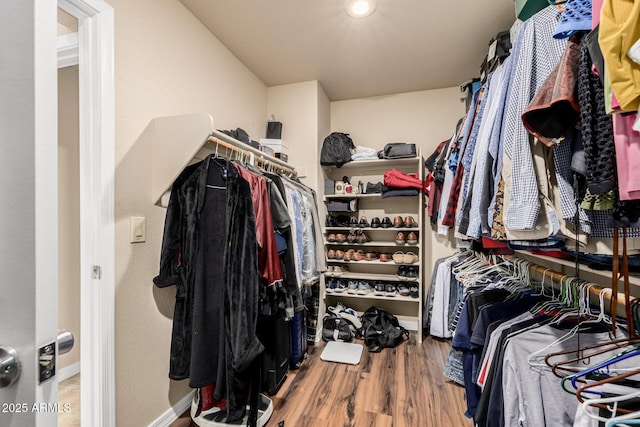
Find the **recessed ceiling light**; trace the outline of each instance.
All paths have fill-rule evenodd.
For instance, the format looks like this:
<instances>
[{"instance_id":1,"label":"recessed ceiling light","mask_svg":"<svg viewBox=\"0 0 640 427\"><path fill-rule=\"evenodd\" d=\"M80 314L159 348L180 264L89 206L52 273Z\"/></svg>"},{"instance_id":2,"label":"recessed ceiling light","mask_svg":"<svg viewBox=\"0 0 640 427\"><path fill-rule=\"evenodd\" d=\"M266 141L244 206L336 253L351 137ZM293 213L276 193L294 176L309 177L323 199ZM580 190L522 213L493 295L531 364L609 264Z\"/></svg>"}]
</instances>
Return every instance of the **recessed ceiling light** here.
<instances>
[{"instance_id":1,"label":"recessed ceiling light","mask_svg":"<svg viewBox=\"0 0 640 427\"><path fill-rule=\"evenodd\" d=\"M346 0L345 5L346 11L348 15L354 18L364 18L369 16L375 12L377 5L377 0Z\"/></svg>"}]
</instances>

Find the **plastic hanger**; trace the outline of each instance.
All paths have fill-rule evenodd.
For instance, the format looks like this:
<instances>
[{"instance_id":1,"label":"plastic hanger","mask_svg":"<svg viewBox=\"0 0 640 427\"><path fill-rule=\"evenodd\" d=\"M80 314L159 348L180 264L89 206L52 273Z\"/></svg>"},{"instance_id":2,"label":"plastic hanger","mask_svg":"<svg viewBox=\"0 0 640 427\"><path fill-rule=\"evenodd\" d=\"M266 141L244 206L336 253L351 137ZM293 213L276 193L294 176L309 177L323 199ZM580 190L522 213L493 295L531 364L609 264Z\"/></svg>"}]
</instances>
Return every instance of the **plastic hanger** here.
<instances>
[{"instance_id":1,"label":"plastic hanger","mask_svg":"<svg viewBox=\"0 0 640 427\"><path fill-rule=\"evenodd\" d=\"M587 376L592 373L605 369L609 369L611 365L636 356L640 355L640 345L631 345L610 358L586 369L580 372L566 377L562 379L562 386L566 391L565 383L570 380L572 385L575 390L578 390L577 382L580 379Z\"/></svg>"},{"instance_id":2,"label":"plastic hanger","mask_svg":"<svg viewBox=\"0 0 640 427\"><path fill-rule=\"evenodd\" d=\"M600 314L596 317L591 319L583 320L578 323L570 330L567 333L541 349L529 355L527 359L528 364L532 367L545 367L549 366L545 363L534 362L539 355L545 351L567 340L576 335L581 328L588 324L597 323L602 322L606 317L604 310L604 288L600 293L600 305L601 309ZM584 315L585 304L576 312L581 316ZM560 318L561 321L567 317L567 313L564 313ZM546 355L543 361L547 359ZM567 378L566 376L563 381Z\"/></svg>"},{"instance_id":3,"label":"plastic hanger","mask_svg":"<svg viewBox=\"0 0 640 427\"><path fill-rule=\"evenodd\" d=\"M579 401L582 402L584 401L583 393L597 394L603 398L603 393L599 391L593 389L601 386L605 384L619 384L623 380L625 380L630 377L640 374L640 369L633 369L631 370L617 375L611 376L607 376L603 379L588 383L578 388L575 394ZM633 387L637 388L637 383L629 387Z\"/></svg>"},{"instance_id":4,"label":"plastic hanger","mask_svg":"<svg viewBox=\"0 0 640 427\"><path fill-rule=\"evenodd\" d=\"M640 390L635 392L624 395L604 398L597 398L585 400L582 404L585 409L585 413L591 418L604 422L612 420L612 418L605 418L600 416L598 410L596 415L586 408L593 406L600 408L605 408L609 410L614 414L621 412L625 414L619 416L615 415L613 419L618 420L627 420L638 419L640 416L640 411L635 412L618 407L618 403L635 398L640 397ZM607 405L613 403L613 405ZM601 406L603 403L605 406Z\"/></svg>"}]
</instances>

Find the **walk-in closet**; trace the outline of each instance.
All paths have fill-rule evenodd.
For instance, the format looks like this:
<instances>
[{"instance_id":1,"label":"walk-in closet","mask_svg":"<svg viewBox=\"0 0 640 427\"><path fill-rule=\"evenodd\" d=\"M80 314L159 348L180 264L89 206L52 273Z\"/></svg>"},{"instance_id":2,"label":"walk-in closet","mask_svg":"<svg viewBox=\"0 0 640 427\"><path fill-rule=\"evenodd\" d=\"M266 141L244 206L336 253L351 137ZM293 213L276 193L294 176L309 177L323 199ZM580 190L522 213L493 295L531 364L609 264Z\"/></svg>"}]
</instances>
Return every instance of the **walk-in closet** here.
<instances>
[{"instance_id":1,"label":"walk-in closet","mask_svg":"<svg viewBox=\"0 0 640 427\"><path fill-rule=\"evenodd\" d=\"M344 427L622 427L640 425L640 4L639 0L505 0L442 2L415 0L349 0L245 2L210 0L26 0L0 4L0 112L0 264L5 275L0 291L0 426ZM57 84L58 69L73 68L74 79ZM76 285L74 313L64 291Z\"/></svg>"}]
</instances>

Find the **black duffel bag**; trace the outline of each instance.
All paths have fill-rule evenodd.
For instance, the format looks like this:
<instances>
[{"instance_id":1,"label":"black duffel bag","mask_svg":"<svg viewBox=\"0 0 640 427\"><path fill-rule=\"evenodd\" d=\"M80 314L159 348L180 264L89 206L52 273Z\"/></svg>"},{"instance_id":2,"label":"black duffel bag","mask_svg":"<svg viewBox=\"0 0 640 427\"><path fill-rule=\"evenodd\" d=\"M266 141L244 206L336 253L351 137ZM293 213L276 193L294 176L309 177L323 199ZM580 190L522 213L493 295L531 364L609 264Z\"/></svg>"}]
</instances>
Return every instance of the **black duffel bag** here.
<instances>
[{"instance_id":1,"label":"black duffel bag","mask_svg":"<svg viewBox=\"0 0 640 427\"><path fill-rule=\"evenodd\" d=\"M364 339L369 352L379 352L384 348L391 348L395 347L409 337L408 331L400 325L398 319L390 313L373 305L363 313L361 317Z\"/></svg>"}]
</instances>

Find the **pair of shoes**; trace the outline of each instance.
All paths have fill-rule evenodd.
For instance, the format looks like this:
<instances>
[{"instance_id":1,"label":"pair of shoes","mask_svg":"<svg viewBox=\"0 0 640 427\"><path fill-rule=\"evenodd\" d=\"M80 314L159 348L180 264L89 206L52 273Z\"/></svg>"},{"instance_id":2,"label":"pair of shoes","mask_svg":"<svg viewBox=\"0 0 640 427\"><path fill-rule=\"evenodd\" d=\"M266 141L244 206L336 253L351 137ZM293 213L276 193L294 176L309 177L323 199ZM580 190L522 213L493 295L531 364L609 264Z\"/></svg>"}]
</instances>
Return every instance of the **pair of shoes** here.
<instances>
[{"instance_id":1,"label":"pair of shoes","mask_svg":"<svg viewBox=\"0 0 640 427\"><path fill-rule=\"evenodd\" d=\"M385 285L385 289L384 296L391 297L395 297L397 292L396 285L392 283L388 283Z\"/></svg>"},{"instance_id":2,"label":"pair of shoes","mask_svg":"<svg viewBox=\"0 0 640 427\"><path fill-rule=\"evenodd\" d=\"M336 215L338 216L327 215L325 221L326 228L327 227L348 227L350 223L351 219L351 217L344 215Z\"/></svg>"},{"instance_id":3,"label":"pair of shoes","mask_svg":"<svg viewBox=\"0 0 640 427\"><path fill-rule=\"evenodd\" d=\"M387 262L391 261L392 257L393 256L389 253L387 252L383 252L379 254L379 261L382 262Z\"/></svg>"},{"instance_id":4,"label":"pair of shoes","mask_svg":"<svg viewBox=\"0 0 640 427\"><path fill-rule=\"evenodd\" d=\"M328 276L339 277L345 272L348 272L349 270L347 266L328 266L325 274Z\"/></svg>"},{"instance_id":5,"label":"pair of shoes","mask_svg":"<svg viewBox=\"0 0 640 427\"><path fill-rule=\"evenodd\" d=\"M374 287L373 294L377 296L384 296L385 292L386 286L384 283L380 282L378 283L376 283Z\"/></svg>"},{"instance_id":6,"label":"pair of shoes","mask_svg":"<svg viewBox=\"0 0 640 427\"><path fill-rule=\"evenodd\" d=\"M363 250L357 250L352 253L350 259L351 257L350 261L363 261L366 257L366 256Z\"/></svg>"},{"instance_id":7,"label":"pair of shoes","mask_svg":"<svg viewBox=\"0 0 640 427\"><path fill-rule=\"evenodd\" d=\"M353 249L348 249L347 251L343 252L343 255L341 259L344 261L351 261L355 252L355 250Z\"/></svg>"},{"instance_id":8,"label":"pair of shoes","mask_svg":"<svg viewBox=\"0 0 640 427\"><path fill-rule=\"evenodd\" d=\"M399 283L396 287L397 287L398 294L401 296L405 296L405 297L410 295L410 289L407 285L403 283Z\"/></svg>"},{"instance_id":9,"label":"pair of shoes","mask_svg":"<svg viewBox=\"0 0 640 427\"><path fill-rule=\"evenodd\" d=\"M414 232L410 232L407 234L404 232L398 232L395 239L395 243L398 244L417 244L418 242L417 234Z\"/></svg>"},{"instance_id":10,"label":"pair of shoes","mask_svg":"<svg viewBox=\"0 0 640 427\"><path fill-rule=\"evenodd\" d=\"M338 293L342 293L346 291L348 287L348 282L344 279L332 279L335 280L335 287L333 288L333 292ZM329 292L328 289L327 292Z\"/></svg>"},{"instance_id":11,"label":"pair of shoes","mask_svg":"<svg viewBox=\"0 0 640 427\"><path fill-rule=\"evenodd\" d=\"M418 224L412 216L406 216L404 219L400 216L396 216L395 218L394 216L393 224L394 228L404 228L402 227L411 228L417 228Z\"/></svg>"},{"instance_id":12,"label":"pair of shoes","mask_svg":"<svg viewBox=\"0 0 640 427\"><path fill-rule=\"evenodd\" d=\"M362 244L370 242L371 240L367 234L362 230L358 230L356 231L357 235L357 242L358 244Z\"/></svg>"},{"instance_id":13,"label":"pair of shoes","mask_svg":"<svg viewBox=\"0 0 640 427\"><path fill-rule=\"evenodd\" d=\"M394 263L399 264L412 264L416 263L419 259L417 255L415 253L411 252L407 252L406 254L400 251L398 251L393 254L393 259Z\"/></svg>"},{"instance_id":14,"label":"pair of shoes","mask_svg":"<svg viewBox=\"0 0 640 427\"><path fill-rule=\"evenodd\" d=\"M381 222L379 218L377 217L373 217L371 221L371 228L380 228L381 226Z\"/></svg>"},{"instance_id":15,"label":"pair of shoes","mask_svg":"<svg viewBox=\"0 0 640 427\"><path fill-rule=\"evenodd\" d=\"M352 228L349 233L346 239L347 242L350 243L356 243L357 241L357 232L358 230Z\"/></svg>"},{"instance_id":16,"label":"pair of shoes","mask_svg":"<svg viewBox=\"0 0 640 427\"><path fill-rule=\"evenodd\" d=\"M362 216L358 224L358 225L360 228L364 228L369 227L369 224L366 218L367 217Z\"/></svg>"},{"instance_id":17,"label":"pair of shoes","mask_svg":"<svg viewBox=\"0 0 640 427\"><path fill-rule=\"evenodd\" d=\"M381 222L381 227L384 228L389 228L393 227L393 225L390 218L388 217L384 217Z\"/></svg>"},{"instance_id":18,"label":"pair of shoes","mask_svg":"<svg viewBox=\"0 0 640 427\"><path fill-rule=\"evenodd\" d=\"M417 228L418 226L418 224L412 216L408 216L404 218L404 223L405 227L410 228Z\"/></svg>"},{"instance_id":19,"label":"pair of shoes","mask_svg":"<svg viewBox=\"0 0 640 427\"><path fill-rule=\"evenodd\" d=\"M402 280L414 280L418 278L418 272L417 268L418 267L401 265L398 269L396 276Z\"/></svg>"},{"instance_id":20,"label":"pair of shoes","mask_svg":"<svg viewBox=\"0 0 640 427\"><path fill-rule=\"evenodd\" d=\"M344 236L346 235L340 233L336 234L330 233L327 237L327 241L330 243L343 243L347 242L347 236Z\"/></svg>"},{"instance_id":21,"label":"pair of shoes","mask_svg":"<svg viewBox=\"0 0 640 427\"><path fill-rule=\"evenodd\" d=\"M364 281L360 281L358 285L357 294L358 295L367 295L373 292L373 288L368 282Z\"/></svg>"},{"instance_id":22,"label":"pair of shoes","mask_svg":"<svg viewBox=\"0 0 640 427\"><path fill-rule=\"evenodd\" d=\"M213 398L213 393L214 385L197 389L192 400L190 414L194 424L201 427L225 425L225 421L227 416L227 400L217 400ZM265 426L269 420L273 412L273 402L261 392L258 397L256 426L261 427ZM246 415L240 424L247 425L248 420ZM249 412L249 407L247 406L247 415Z\"/></svg>"},{"instance_id":23,"label":"pair of shoes","mask_svg":"<svg viewBox=\"0 0 640 427\"><path fill-rule=\"evenodd\" d=\"M368 261L374 261L378 259L378 255L377 252L367 252L365 255L365 260Z\"/></svg>"}]
</instances>

